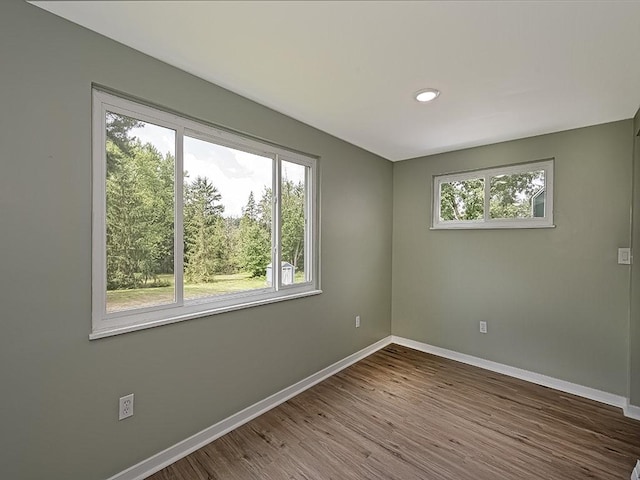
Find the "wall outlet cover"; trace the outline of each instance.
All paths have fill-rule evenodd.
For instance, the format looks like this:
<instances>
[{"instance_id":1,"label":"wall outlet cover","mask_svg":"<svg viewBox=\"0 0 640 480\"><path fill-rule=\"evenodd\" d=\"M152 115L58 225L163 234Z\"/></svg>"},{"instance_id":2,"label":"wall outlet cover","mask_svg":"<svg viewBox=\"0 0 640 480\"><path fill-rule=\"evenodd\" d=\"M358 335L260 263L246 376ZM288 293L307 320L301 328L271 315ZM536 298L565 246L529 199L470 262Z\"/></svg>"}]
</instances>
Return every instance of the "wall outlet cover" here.
<instances>
[{"instance_id":1,"label":"wall outlet cover","mask_svg":"<svg viewBox=\"0 0 640 480\"><path fill-rule=\"evenodd\" d=\"M129 417L133 416L134 412L134 394L130 394L125 396L124 396L119 399L119 421Z\"/></svg>"},{"instance_id":2,"label":"wall outlet cover","mask_svg":"<svg viewBox=\"0 0 640 480\"><path fill-rule=\"evenodd\" d=\"M631 264L632 261L631 250L630 248L618 248L618 264Z\"/></svg>"}]
</instances>

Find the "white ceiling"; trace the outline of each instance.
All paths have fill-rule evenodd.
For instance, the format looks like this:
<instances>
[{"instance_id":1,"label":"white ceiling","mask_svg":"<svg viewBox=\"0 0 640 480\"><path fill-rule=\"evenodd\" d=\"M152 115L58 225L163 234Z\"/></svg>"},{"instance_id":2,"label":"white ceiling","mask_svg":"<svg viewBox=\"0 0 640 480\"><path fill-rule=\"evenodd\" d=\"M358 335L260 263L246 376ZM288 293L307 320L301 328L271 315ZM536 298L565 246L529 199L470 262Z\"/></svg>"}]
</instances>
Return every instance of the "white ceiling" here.
<instances>
[{"instance_id":1,"label":"white ceiling","mask_svg":"<svg viewBox=\"0 0 640 480\"><path fill-rule=\"evenodd\" d=\"M36 1L36 5L161 60L393 161L628 118L632 118L640 104L640 1L492 2L300 1ZM412 94L425 87L439 88L441 96L430 104L418 104Z\"/></svg>"}]
</instances>

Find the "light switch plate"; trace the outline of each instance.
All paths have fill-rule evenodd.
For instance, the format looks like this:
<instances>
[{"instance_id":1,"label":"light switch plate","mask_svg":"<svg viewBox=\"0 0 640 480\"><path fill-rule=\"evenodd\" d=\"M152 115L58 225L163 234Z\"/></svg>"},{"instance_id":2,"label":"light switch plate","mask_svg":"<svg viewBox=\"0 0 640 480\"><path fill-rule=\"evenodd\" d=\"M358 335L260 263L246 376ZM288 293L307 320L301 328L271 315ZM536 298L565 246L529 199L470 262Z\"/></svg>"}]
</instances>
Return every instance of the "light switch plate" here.
<instances>
[{"instance_id":1,"label":"light switch plate","mask_svg":"<svg viewBox=\"0 0 640 480\"><path fill-rule=\"evenodd\" d=\"M629 248L618 248L618 264L631 264L631 249Z\"/></svg>"}]
</instances>

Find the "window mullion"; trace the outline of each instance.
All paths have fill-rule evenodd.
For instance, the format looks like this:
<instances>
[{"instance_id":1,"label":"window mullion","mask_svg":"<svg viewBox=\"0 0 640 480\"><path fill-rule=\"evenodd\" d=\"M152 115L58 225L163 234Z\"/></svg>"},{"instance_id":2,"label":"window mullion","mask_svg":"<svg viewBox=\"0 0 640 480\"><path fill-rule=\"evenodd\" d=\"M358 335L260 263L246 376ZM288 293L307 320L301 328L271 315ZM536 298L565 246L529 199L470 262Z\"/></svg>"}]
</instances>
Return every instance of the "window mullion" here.
<instances>
[{"instance_id":1,"label":"window mullion","mask_svg":"<svg viewBox=\"0 0 640 480\"><path fill-rule=\"evenodd\" d=\"M176 132L176 144L175 149L176 153L174 177L175 187L174 235L174 270L175 292L175 300L178 305L184 305L184 238L183 218L184 206L184 127L179 127Z\"/></svg>"}]
</instances>

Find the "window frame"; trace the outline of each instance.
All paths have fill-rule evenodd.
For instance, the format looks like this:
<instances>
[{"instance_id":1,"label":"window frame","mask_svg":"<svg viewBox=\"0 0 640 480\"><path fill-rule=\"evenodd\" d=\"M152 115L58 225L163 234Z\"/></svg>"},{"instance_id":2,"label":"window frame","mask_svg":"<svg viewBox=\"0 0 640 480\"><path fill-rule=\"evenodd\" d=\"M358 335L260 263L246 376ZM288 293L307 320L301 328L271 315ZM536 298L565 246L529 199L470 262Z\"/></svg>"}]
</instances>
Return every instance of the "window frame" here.
<instances>
[{"instance_id":1,"label":"window frame","mask_svg":"<svg viewBox=\"0 0 640 480\"><path fill-rule=\"evenodd\" d=\"M234 132L101 89L94 86L92 92L92 326L89 338L95 339L211 315L322 293L320 288L319 179L318 158ZM305 282L283 286L280 269L272 268L273 284L264 288L189 300L184 300L183 217L184 198L183 191L184 154L183 141L187 136L272 159L272 206L271 259L272 265L281 265L280 239L281 233L280 191L281 187L281 162L285 161L305 166ZM173 303L107 313L106 191L106 111L127 116L175 131L174 199L174 299Z\"/></svg>"},{"instance_id":2,"label":"window frame","mask_svg":"<svg viewBox=\"0 0 640 480\"><path fill-rule=\"evenodd\" d=\"M553 215L554 182L553 178L555 158L490 168L439 175L434 175L432 181L433 190L431 215L432 219L430 229L434 230L449 229L507 229L530 228L554 228ZM545 216L530 218L511 218L493 219L490 216L491 178L500 175L510 175L535 171L544 170L545 185ZM440 212L441 204L441 184L457 181L476 180L481 178L484 182L483 219L473 220L441 220Z\"/></svg>"}]
</instances>

